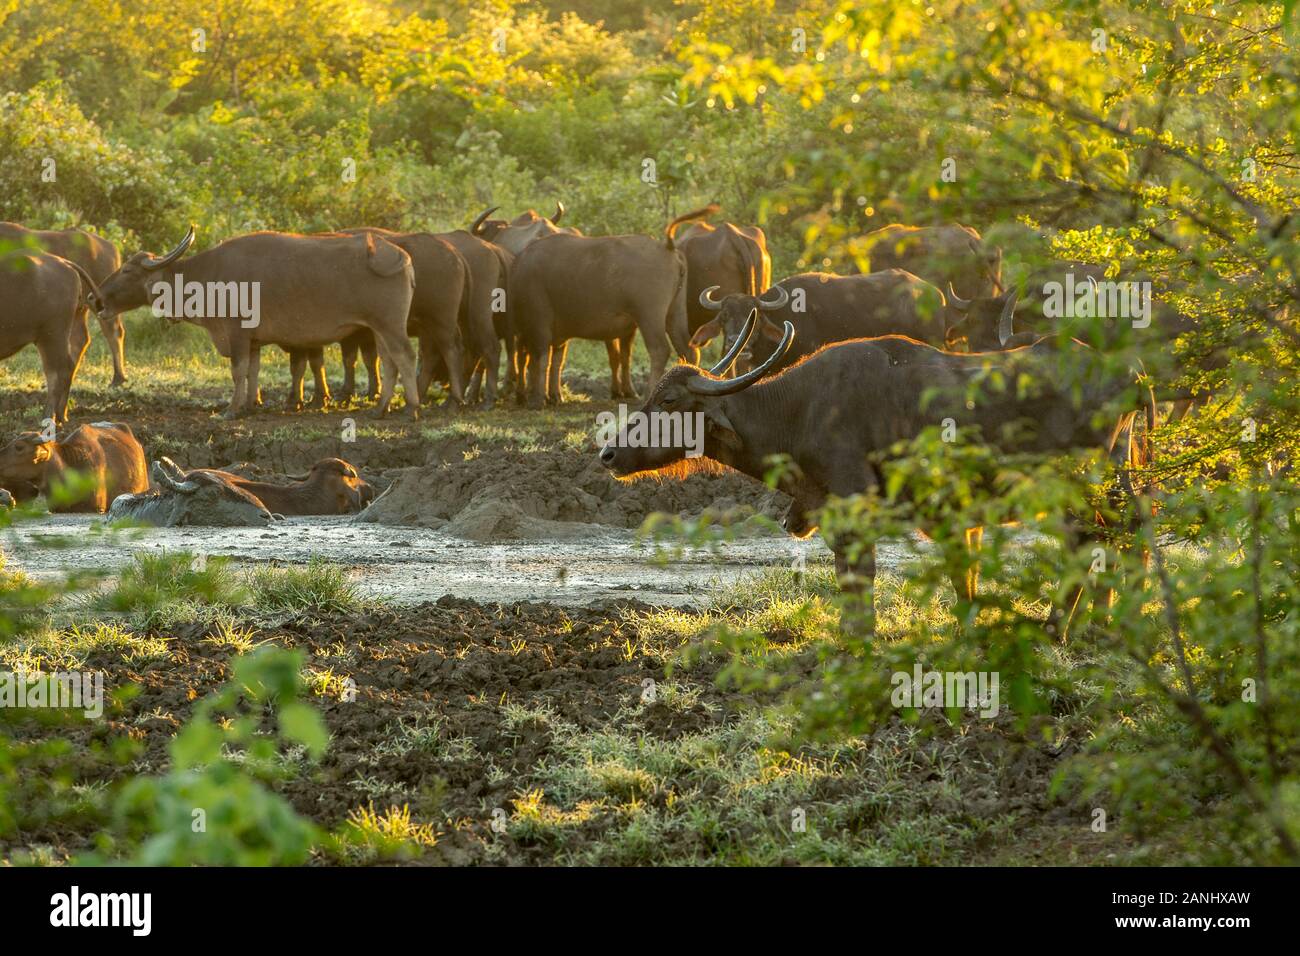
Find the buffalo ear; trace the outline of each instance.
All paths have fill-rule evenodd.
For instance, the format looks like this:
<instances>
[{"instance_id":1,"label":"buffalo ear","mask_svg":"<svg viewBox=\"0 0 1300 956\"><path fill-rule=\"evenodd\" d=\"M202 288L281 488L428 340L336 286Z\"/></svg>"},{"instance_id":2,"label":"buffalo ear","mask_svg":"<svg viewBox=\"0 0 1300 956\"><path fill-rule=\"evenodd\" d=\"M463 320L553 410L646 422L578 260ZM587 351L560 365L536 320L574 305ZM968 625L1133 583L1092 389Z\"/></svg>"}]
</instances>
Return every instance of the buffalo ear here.
<instances>
[{"instance_id":1,"label":"buffalo ear","mask_svg":"<svg viewBox=\"0 0 1300 956\"><path fill-rule=\"evenodd\" d=\"M734 429L729 419L720 408L714 407L704 410L706 429L709 436L724 446L734 451L740 451L743 447L743 441Z\"/></svg>"},{"instance_id":2,"label":"buffalo ear","mask_svg":"<svg viewBox=\"0 0 1300 956\"><path fill-rule=\"evenodd\" d=\"M763 337L774 342L781 342L784 336L784 326L778 326L774 323L765 315L761 315L759 330Z\"/></svg>"},{"instance_id":3,"label":"buffalo ear","mask_svg":"<svg viewBox=\"0 0 1300 956\"><path fill-rule=\"evenodd\" d=\"M702 348L721 332L721 315L699 327L690 340L689 344L695 348Z\"/></svg>"},{"instance_id":4,"label":"buffalo ear","mask_svg":"<svg viewBox=\"0 0 1300 956\"><path fill-rule=\"evenodd\" d=\"M34 451L34 463L38 464L51 460L52 456L53 442L44 442L36 445Z\"/></svg>"}]
</instances>

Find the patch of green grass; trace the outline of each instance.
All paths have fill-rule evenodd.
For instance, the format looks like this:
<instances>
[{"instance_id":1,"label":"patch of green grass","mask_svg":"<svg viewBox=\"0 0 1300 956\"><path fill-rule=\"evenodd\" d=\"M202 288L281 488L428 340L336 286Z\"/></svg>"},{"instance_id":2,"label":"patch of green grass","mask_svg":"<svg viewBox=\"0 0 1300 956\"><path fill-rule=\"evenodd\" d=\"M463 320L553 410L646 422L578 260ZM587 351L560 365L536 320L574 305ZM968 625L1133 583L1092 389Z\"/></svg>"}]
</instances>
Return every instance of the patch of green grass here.
<instances>
[{"instance_id":1,"label":"patch of green grass","mask_svg":"<svg viewBox=\"0 0 1300 956\"><path fill-rule=\"evenodd\" d=\"M252 592L255 607L259 610L269 612L293 611L311 609L321 611L344 612L361 609L374 603L362 597L356 585L350 578L346 568L313 557L306 566L258 565L250 568L247 574L248 585Z\"/></svg>"},{"instance_id":2,"label":"patch of green grass","mask_svg":"<svg viewBox=\"0 0 1300 956\"><path fill-rule=\"evenodd\" d=\"M216 557L200 561L187 551L151 553L136 553L132 563L122 571L113 587L94 596L90 602L92 609L128 614L144 628L165 627L201 618L209 609L239 606L248 603L247 589L227 559Z\"/></svg>"},{"instance_id":3,"label":"patch of green grass","mask_svg":"<svg viewBox=\"0 0 1300 956\"><path fill-rule=\"evenodd\" d=\"M47 628L0 647L0 661L8 670L45 671L70 671L84 669L93 654L112 653L121 660L136 663L167 658L168 650L166 639L137 634L120 622L92 621L59 629Z\"/></svg>"}]
</instances>

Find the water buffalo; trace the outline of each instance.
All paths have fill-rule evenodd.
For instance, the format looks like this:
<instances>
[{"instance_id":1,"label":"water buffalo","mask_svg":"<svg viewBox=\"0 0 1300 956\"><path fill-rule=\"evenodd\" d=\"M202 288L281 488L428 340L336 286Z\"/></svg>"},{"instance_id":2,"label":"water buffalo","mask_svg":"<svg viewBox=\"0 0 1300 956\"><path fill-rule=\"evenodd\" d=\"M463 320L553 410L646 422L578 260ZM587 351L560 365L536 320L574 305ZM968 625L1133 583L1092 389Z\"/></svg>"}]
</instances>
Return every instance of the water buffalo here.
<instances>
[{"instance_id":1,"label":"water buffalo","mask_svg":"<svg viewBox=\"0 0 1300 956\"><path fill-rule=\"evenodd\" d=\"M771 262L763 229L724 223L717 227L703 221L690 224L683 232L677 244L685 256L687 264L687 299L688 328L692 336L704 325L713 319L713 310L702 297L704 292L711 289L714 298L721 298L733 293L760 296L771 285ZM698 352L692 347L691 362L698 364Z\"/></svg>"},{"instance_id":2,"label":"water buffalo","mask_svg":"<svg viewBox=\"0 0 1300 956\"><path fill-rule=\"evenodd\" d=\"M430 233L397 233L374 227L362 227L341 231L341 235L369 235L385 240L409 253L415 277L415 288L406 331L419 339L419 396L424 398L440 361L446 367L451 394L458 404L464 401L464 351L462 330L471 328L471 307L474 300L473 277L468 263L455 246L444 238ZM364 348L364 332L349 345L355 344Z\"/></svg>"},{"instance_id":3,"label":"water buffalo","mask_svg":"<svg viewBox=\"0 0 1300 956\"><path fill-rule=\"evenodd\" d=\"M104 311L117 313L158 301L172 287L184 294L184 307L172 305L170 318L204 326L220 354L230 358L234 388L227 418L251 411L257 394L260 345L272 344L300 352L320 348L364 329L374 334L381 358L396 369L406 396L407 414L418 416L419 397L413 352L406 332L415 282L411 258L404 250L380 237L367 234L309 236L265 231L236 237L182 261L195 236L193 226L175 249L161 258L144 251L134 254L103 284ZM376 412L385 415L393 398L394 380L385 376Z\"/></svg>"},{"instance_id":4,"label":"water buffalo","mask_svg":"<svg viewBox=\"0 0 1300 956\"><path fill-rule=\"evenodd\" d=\"M476 218L469 229L471 235L500 246L516 256L535 240L557 234L580 236L581 232L574 228L556 226L565 212L564 203L557 203L556 212L548 219L529 209L511 221L488 218L497 207L488 208Z\"/></svg>"},{"instance_id":5,"label":"water buffalo","mask_svg":"<svg viewBox=\"0 0 1300 956\"><path fill-rule=\"evenodd\" d=\"M697 330L690 343L699 348L721 332L729 349L743 330L751 313L758 312L758 326L747 350L740 351L735 367L742 372L772 356L787 320L796 328L796 341L772 369L779 370L833 342L891 334L905 335L935 345L944 345L949 324L963 317L949 309L942 291L905 270L894 269L862 275L838 276L822 273L803 273L780 281L762 296L734 293L719 300L713 298L714 289L705 289L700 296L701 305L716 315Z\"/></svg>"},{"instance_id":6,"label":"water buffalo","mask_svg":"<svg viewBox=\"0 0 1300 956\"><path fill-rule=\"evenodd\" d=\"M0 485L8 489L20 501L42 494L48 497L53 486L67 481L74 474L91 481L93 488L75 501L51 503L51 511L104 513L114 498L125 493L144 491L148 487L144 451L128 425L105 422L80 426L61 439L47 440L38 432L23 432L0 451Z\"/></svg>"},{"instance_id":7,"label":"water buffalo","mask_svg":"<svg viewBox=\"0 0 1300 956\"><path fill-rule=\"evenodd\" d=\"M53 254L16 251L0 255L0 358L7 358L29 344L35 345L40 357L46 381L46 416L60 423L65 422L71 385L89 342L87 315L88 302L98 311L103 302L98 287L83 267Z\"/></svg>"},{"instance_id":8,"label":"water buffalo","mask_svg":"<svg viewBox=\"0 0 1300 956\"><path fill-rule=\"evenodd\" d=\"M16 223L0 222L0 242L11 241L57 255L82 267L95 284L102 283L119 268L121 260L116 246L104 238L80 229L48 230L33 230ZM124 328L119 315L99 315L98 320L104 337L109 347L114 370L111 386L119 386L125 383Z\"/></svg>"},{"instance_id":9,"label":"water buffalo","mask_svg":"<svg viewBox=\"0 0 1300 956\"><path fill-rule=\"evenodd\" d=\"M1001 291L1001 251L983 242L975 229L959 225L919 227L891 224L859 238L850 245L854 254L868 259L867 273L896 268L907 270L941 289L947 290L950 284L962 297L971 298L995 294Z\"/></svg>"},{"instance_id":10,"label":"water buffalo","mask_svg":"<svg viewBox=\"0 0 1300 956\"><path fill-rule=\"evenodd\" d=\"M266 526L276 519L256 496L211 472L196 472L188 475L169 459L165 457L153 462L150 473L154 487L147 492L124 494L113 499L109 509L109 518L160 527L194 526L221 527Z\"/></svg>"},{"instance_id":11,"label":"water buffalo","mask_svg":"<svg viewBox=\"0 0 1300 956\"><path fill-rule=\"evenodd\" d=\"M213 476L253 495L274 515L333 515L354 513L363 509L374 497L373 488L361 477L350 463L338 458L327 458L316 462L305 476L290 477L286 483L253 480L229 471L210 469L196 469L186 473L186 479L193 479L198 475Z\"/></svg>"},{"instance_id":12,"label":"water buffalo","mask_svg":"<svg viewBox=\"0 0 1300 956\"><path fill-rule=\"evenodd\" d=\"M816 514L831 496L844 497L873 490L884 493L884 471L895 445L951 418L958 428L971 427L1002 453L1105 449L1126 466L1141 461L1143 451L1133 429L1139 403L1153 416L1151 393L1131 374L1117 376L1109 372L1103 355L1077 342L1062 350L1047 342L1006 352L972 354L950 353L902 336L862 339L828 346L782 372L765 378L794 342L794 325L786 322L780 347L762 364L734 378L718 377L751 335L758 319L756 311L724 360L710 372L687 364L669 370L642 409L654 434L663 434L661 415L698 416L704 435L701 457L688 458L684 442L629 442L626 427L600 451L600 462L619 478L654 472L683 474L702 462L717 462L762 481L772 456L785 455L792 464L780 485L794 500L784 520L787 531L801 537L816 530ZM874 542L869 542L852 563L849 541L831 541L842 583L862 583L868 614L875 571ZM971 567L953 571L953 583L960 600L974 601L976 581ZM1121 410L1098 426L1100 410L1114 401ZM979 532L967 540L978 546ZM1074 608L1077 594L1064 607Z\"/></svg>"},{"instance_id":13,"label":"water buffalo","mask_svg":"<svg viewBox=\"0 0 1300 956\"><path fill-rule=\"evenodd\" d=\"M560 402L560 379L569 339L626 340L639 328L651 358L651 388L663 374L668 360L670 343L683 356L690 354L685 303L686 267L685 256L675 246L674 235L679 226L717 212L714 205L675 218L666 228L663 242L641 235L594 237L557 235L532 243L516 258L510 279L511 321L526 353L528 405L539 409L545 400Z\"/></svg>"},{"instance_id":14,"label":"water buffalo","mask_svg":"<svg viewBox=\"0 0 1300 956\"><path fill-rule=\"evenodd\" d=\"M530 209L511 221L488 218L496 206L484 211L470 226L471 234L491 242L508 253L512 257L508 267L513 268L513 259L529 245L540 239L555 235L583 236L577 228L556 226L565 211L563 203L558 201L556 211L549 220ZM619 336L605 341L611 376L611 398L634 397L630 374L632 351L636 330L635 324L630 324ZM517 347L517 336L509 333L514 329L507 316L497 327L505 326L508 364L507 381L515 385L517 399L522 403L525 399L523 375L520 375L521 356ZM563 355L557 357L553 349L547 363L556 367L563 364Z\"/></svg>"}]
</instances>

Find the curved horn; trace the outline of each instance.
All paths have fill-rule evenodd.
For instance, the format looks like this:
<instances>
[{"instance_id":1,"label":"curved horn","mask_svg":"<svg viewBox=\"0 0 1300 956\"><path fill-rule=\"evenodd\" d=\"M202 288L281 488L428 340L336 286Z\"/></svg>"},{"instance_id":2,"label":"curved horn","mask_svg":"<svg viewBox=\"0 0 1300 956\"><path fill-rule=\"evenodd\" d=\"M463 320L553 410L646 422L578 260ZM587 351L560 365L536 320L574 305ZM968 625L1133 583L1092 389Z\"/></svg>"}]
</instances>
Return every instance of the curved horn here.
<instances>
[{"instance_id":1,"label":"curved horn","mask_svg":"<svg viewBox=\"0 0 1300 956\"><path fill-rule=\"evenodd\" d=\"M481 233L483 222L499 207L494 206L487 209L478 216L473 222L470 227L469 232L473 235L477 236Z\"/></svg>"},{"instance_id":2,"label":"curved horn","mask_svg":"<svg viewBox=\"0 0 1300 956\"><path fill-rule=\"evenodd\" d=\"M738 377L729 379L713 379L700 375L693 376L685 382L688 390L696 394L721 396L735 393L744 389L762 377L771 368L784 357L791 347L795 333L794 325L787 319L784 324L783 338L771 356L760 365Z\"/></svg>"},{"instance_id":3,"label":"curved horn","mask_svg":"<svg viewBox=\"0 0 1300 956\"><path fill-rule=\"evenodd\" d=\"M782 308L787 305L790 299L789 291L778 285L770 288L765 295L774 291L779 294L775 300L769 301L762 297L758 298L758 307L763 311L774 311Z\"/></svg>"},{"instance_id":4,"label":"curved horn","mask_svg":"<svg viewBox=\"0 0 1300 956\"><path fill-rule=\"evenodd\" d=\"M720 375L730 368L737 356L748 344L756 327L758 319L758 309L752 309L743 326L740 334L721 361L710 369L710 375Z\"/></svg>"},{"instance_id":5,"label":"curved horn","mask_svg":"<svg viewBox=\"0 0 1300 956\"><path fill-rule=\"evenodd\" d=\"M151 470L151 476L157 485L178 493L191 494L198 490L199 485L197 481L179 480L172 475L162 462L167 463L173 469L180 470L170 460L165 458L160 461L154 461Z\"/></svg>"},{"instance_id":6,"label":"curved horn","mask_svg":"<svg viewBox=\"0 0 1300 956\"><path fill-rule=\"evenodd\" d=\"M1009 294L999 319L997 331L999 341L1004 347L1013 334L1013 319L1017 299L1017 295L1014 291Z\"/></svg>"},{"instance_id":7,"label":"curved horn","mask_svg":"<svg viewBox=\"0 0 1300 956\"><path fill-rule=\"evenodd\" d=\"M186 234L180 242L171 252L160 258L154 257L142 263L144 269L151 271L167 266L179 259L188 249L195 239L195 225L191 224Z\"/></svg>"},{"instance_id":8,"label":"curved horn","mask_svg":"<svg viewBox=\"0 0 1300 956\"><path fill-rule=\"evenodd\" d=\"M972 300L964 299L957 295L950 281L948 284L948 303L959 311L965 311L970 307Z\"/></svg>"},{"instance_id":9,"label":"curved horn","mask_svg":"<svg viewBox=\"0 0 1300 956\"><path fill-rule=\"evenodd\" d=\"M565 212L565 207L562 201L557 201L556 211L551 218L552 225L558 223Z\"/></svg>"},{"instance_id":10,"label":"curved horn","mask_svg":"<svg viewBox=\"0 0 1300 956\"><path fill-rule=\"evenodd\" d=\"M703 290L700 295L699 300L699 304L704 308L710 311L720 311L722 307L722 302L712 299L712 293L719 289L720 285L713 285Z\"/></svg>"}]
</instances>

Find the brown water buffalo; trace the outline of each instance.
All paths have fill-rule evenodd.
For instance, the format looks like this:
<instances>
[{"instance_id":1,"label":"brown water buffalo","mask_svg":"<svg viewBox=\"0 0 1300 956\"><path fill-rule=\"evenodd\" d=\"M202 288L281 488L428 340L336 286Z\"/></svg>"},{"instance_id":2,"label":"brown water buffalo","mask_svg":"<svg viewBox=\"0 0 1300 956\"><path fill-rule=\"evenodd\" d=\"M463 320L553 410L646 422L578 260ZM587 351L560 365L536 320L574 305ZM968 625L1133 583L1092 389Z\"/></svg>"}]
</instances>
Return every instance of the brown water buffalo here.
<instances>
[{"instance_id":1,"label":"brown water buffalo","mask_svg":"<svg viewBox=\"0 0 1300 956\"><path fill-rule=\"evenodd\" d=\"M0 222L0 242L9 241L36 248L59 256L82 267L94 283L101 284L119 268L121 260L116 246L104 238L80 229L48 230L33 230L16 223ZM112 386L121 386L125 381L124 328L119 315L98 317L101 330L109 347L114 370Z\"/></svg>"},{"instance_id":2,"label":"brown water buffalo","mask_svg":"<svg viewBox=\"0 0 1300 956\"><path fill-rule=\"evenodd\" d=\"M46 382L46 415L58 423L66 422L70 388L88 344L87 301L98 311L103 302L96 284L81 266L53 254L16 251L0 255L0 358L7 358L29 344L34 345L39 353Z\"/></svg>"},{"instance_id":3,"label":"brown water buffalo","mask_svg":"<svg viewBox=\"0 0 1300 956\"><path fill-rule=\"evenodd\" d=\"M143 449L128 425L116 423L98 423L80 426L64 437L56 440L46 440L37 432L23 432L0 451L0 485L8 489L19 500L26 500L40 494L48 496L55 485L67 481L73 473L93 481L93 489L73 502L51 502L51 511L104 513L117 495L144 491L148 486Z\"/></svg>"},{"instance_id":4,"label":"brown water buffalo","mask_svg":"<svg viewBox=\"0 0 1300 956\"><path fill-rule=\"evenodd\" d=\"M627 426L600 451L600 461L616 476L625 478L642 473L682 474L710 460L762 481L774 456L786 456L792 465L780 485L794 500L784 521L788 532L802 537L816 530L816 514L832 495L841 498L873 490L885 493L884 469L898 444L950 419L960 428L971 428L1002 453L1047 453L1104 448L1122 468L1141 463L1142 449L1134 428L1137 407L1147 408L1148 425L1153 414L1151 395L1134 374L1115 375L1103 355L1077 342L1060 349L1049 342L1005 352L970 354L947 352L899 335L829 345L782 372L766 377L794 342L794 325L786 322L781 345L766 362L735 378L717 377L753 333L756 314L714 372L683 364L666 373L641 411L652 435L674 434L662 427L664 416L700 420L704 438L699 457L688 458L686 442L632 440ZM870 540L851 563L851 541L831 541L842 582L853 583L850 573L864 577L868 615L875 572L875 546ZM970 566L953 569L953 583L960 600L974 601L976 582ZM1098 412L1113 405L1117 414L1103 418ZM979 533L967 539L977 546ZM1076 595L1064 605L1072 610Z\"/></svg>"},{"instance_id":5,"label":"brown water buffalo","mask_svg":"<svg viewBox=\"0 0 1300 956\"><path fill-rule=\"evenodd\" d=\"M498 245L517 256L530 244L538 239L557 234L580 236L581 232L571 227L561 227L557 225L565 211L563 203L557 203L556 212L548 219L530 209L510 221L488 218L497 207L491 207L479 215L471 225L469 231L471 235Z\"/></svg>"},{"instance_id":6,"label":"brown water buffalo","mask_svg":"<svg viewBox=\"0 0 1300 956\"><path fill-rule=\"evenodd\" d=\"M415 287L406 331L419 339L419 394L422 401L440 363L446 367L450 390L456 403L463 403L464 396L465 356L462 331L472 327L470 310L474 300L473 277L468 263L455 246L443 237L424 232L398 233L375 227L361 227L340 231L342 235L369 235L380 237L407 252L411 259L415 277ZM354 345L365 350L364 333L345 344L345 377L347 373L347 357Z\"/></svg>"},{"instance_id":7,"label":"brown water buffalo","mask_svg":"<svg viewBox=\"0 0 1300 956\"><path fill-rule=\"evenodd\" d=\"M164 257L137 252L101 287L107 312L117 313L152 303L158 312L205 327L219 353L230 358L234 388L227 418L251 412L257 393L260 345L271 344L303 352L337 342L360 330L372 332L382 359L395 369L405 391L407 414L418 416L419 395L414 356L406 331L415 282L411 257L401 248L374 234L307 236L267 231L236 237L182 261L195 235L193 226L179 245ZM385 376L376 412L386 414L394 393L394 380Z\"/></svg>"},{"instance_id":8,"label":"brown water buffalo","mask_svg":"<svg viewBox=\"0 0 1300 956\"><path fill-rule=\"evenodd\" d=\"M937 346L945 344L947 325L963 317L950 311L942 291L905 270L894 269L866 274L839 276L822 273L803 273L780 281L760 297L736 292L717 301L711 288L701 292L700 303L715 316L697 330L690 344L700 348L717 334L724 333L728 349L746 326L750 313L758 312L758 327L747 349L740 352L735 363L739 372L766 361L781 340L785 322L791 322L797 332L794 343L772 369L779 370L833 342L892 334L904 335Z\"/></svg>"},{"instance_id":9,"label":"brown water buffalo","mask_svg":"<svg viewBox=\"0 0 1300 956\"><path fill-rule=\"evenodd\" d=\"M977 230L961 225L919 227L891 224L859 238L851 244L852 251L869 262L868 273L889 269L904 269L945 291L951 286L964 298L976 298L1001 292L1001 250L983 243Z\"/></svg>"},{"instance_id":10,"label":"brown water buffalo","mask_svg":"<svg viewBox=\"0 0 1300 956\"><path fill-rule=\"evenodd\" d=\"M228 471L212 469L195 469L184 474L187 481L199 474L211 475L253 495L273 514L288 516L295 515L333 515L354 513L363 509L374 497L374 491L350 463L338 458L327 458L316 462L305 476L290 477L287 483L277 483L250 479Z\"/></svg>"},{"instance_id":11,"label":"brown water buffalo","mask_svg":"<svg viewBox=\"0 0 1300 956\"><path fill-rule=\"evenodd\" d=\"M705 290L712 289L714 300L735 293L757 297L770 287L771 281L771 261L767 250L765 234L761 228L724 223L716 227L706 222L695 222L683 230L677 244L685 256L687 264L687 298L688 327L692 337L704 325L714 318L713 309L701 298ZM694 350L689 360L698 365L698 352Z\"/></svg>"},{"instance_id":12,"label":"brown water buffalo","mask_svg":"<svg viewBox=\"0 0 1300 956\"><path fill-rule=\"evenodd\" d=\"M557 203L556 213L548 220L530 209L511 221L488 218L496 206L484 211L471 225L470 233L488 241L508 252L512 260L534 241L554 235L583 236L577 228L556 226L565 211L563 203ZM621 337L609 339L605 342L611 375L611 397L634 397L634 392L631 384L630 369L636 327L632 324ZM507 379L515 384L517 400L525 401L523 377L518 374L521 357L515 345L515 336L505 337L509 362ZM499 329L504 325L508 332L512 328L507 316L497 324ZM556 358L553 352L548 358L548 364L555 364Z\"/></svg>"},{"instance_id":13,"label":"brown water buffalo","mask_svg":"<svg viewBox=\"0 0 1300 956\"><path fill-rule=\"evenodd\" d=\"M525 351L529 407L539 408L545 400L560 402L560 378L569 339L625 340L639 328L651 358L651 387L662 376L668 360L670 343L682 356L690 353L685 302L686 264L684 255L675 247L674 234L681 225L715 213L715 205L675 218L666 228L663 242L644 235L593 237L557 235L533 242L516 258L510 279L511 321Z\"/></svg>"}]
</instances>

